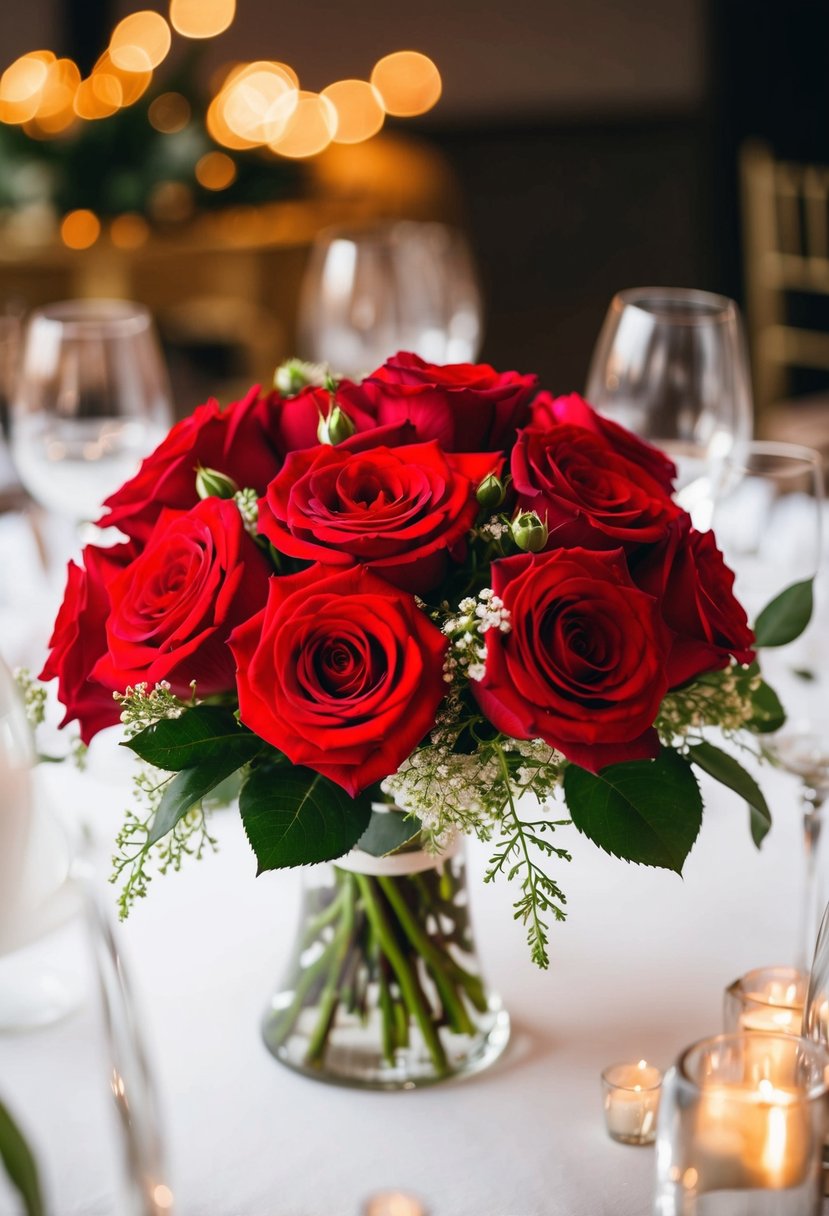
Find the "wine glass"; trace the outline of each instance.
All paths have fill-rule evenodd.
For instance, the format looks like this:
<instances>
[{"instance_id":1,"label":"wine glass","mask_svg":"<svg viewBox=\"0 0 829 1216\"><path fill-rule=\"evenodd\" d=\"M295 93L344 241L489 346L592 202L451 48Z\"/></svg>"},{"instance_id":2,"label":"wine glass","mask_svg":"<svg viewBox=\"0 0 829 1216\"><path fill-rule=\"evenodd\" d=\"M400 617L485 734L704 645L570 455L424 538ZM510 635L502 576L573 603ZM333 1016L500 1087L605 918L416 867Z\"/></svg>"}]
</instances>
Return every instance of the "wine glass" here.
<instances>
[{"instance_id":1,"label":"wine glass","mask_svg":"<svg viewBox=\"0 0 829 1216\"><path fill-rule=\"evenodd\" d=\"M314 243L301 290L299 324L300 355L315 362L328 364L336 371L354 377L373 370L398 350L410 351L433 363L472 362L479 351L481 334L481 299L471 253L461 232L438 223L398 221L351 229L335 228L322 232Z\"/></svg>"},{"instance_id":2,"label":"wine glass","mask_svg":"<svg viewBox=\"0 0 829 1216\"><path fill-rule=\"evenodd\" d=\"M678 466L678 500L694 515L696 504L706 501L711 464L726 456L736 442L748 440L752 433L752 400L745 340L739 310L732 299L707 292L678 288L633 288L618 293L612 300L592 356L586 389L587 399L609 417L667 452Z\"/></svg>"},{"instance_id":3,"label":"wine glass","mask_svg":"<svg viewBox=\"0 0 829 1216\"><path fill-rule=\"evenodd\" d=\"M753 621L766 604L788 587L815 578L820 569L822 542L823 476L821 454L805 446L781 442L753 441L739 444L720 464L714 483L712 525L727 565L736 573L734 591ZM826 888L828 857L820 857L827 847L821 810L829 794L829 717L825 641L817 619L791 643L761 650L762 673L778 694L788 717L780 730L762 739L779 764L801 780L806 868L803 889L800 962L806 964L811 957L818 921L829 894ZM822 605L818 596L816 616Z\"/></svg>"},{"instance_id":4,"label":"wine glass","mask_svg":"<svg viewBox=\"0 0 829 1216\"><path fill-rule=\"evenodd\" d=\"M12 452L22 483L36 501L48 510L79 523L95 520L104 499L136 472L140 462L162 439L172 420L171 398L167 374L150 315L142 306L123 300L76 300L49 305L31 314L24 341L21 370L12 408Z\"/></svg>"}]
</instances>

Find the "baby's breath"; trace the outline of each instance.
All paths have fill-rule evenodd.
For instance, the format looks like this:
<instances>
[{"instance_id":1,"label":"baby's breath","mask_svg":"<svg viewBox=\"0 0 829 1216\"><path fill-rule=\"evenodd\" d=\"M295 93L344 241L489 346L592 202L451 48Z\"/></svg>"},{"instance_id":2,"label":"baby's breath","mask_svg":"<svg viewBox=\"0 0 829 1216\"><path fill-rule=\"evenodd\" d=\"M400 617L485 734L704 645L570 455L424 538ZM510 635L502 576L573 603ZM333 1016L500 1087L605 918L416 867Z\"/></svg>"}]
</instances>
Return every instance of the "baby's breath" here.
<instances>
[{"instance_id":1,"label":"baby's breath","mask_svg":"<svg viewBox=\"0 0 829 1216\"><path fill-rule=\"evenodd\" d=\"M27 667L17 667L13 674L21 694L26 715L32 727L35 728L44 722L47 698L47 691L44 685L36 681Z\"/></svg>"},{"instance_id":2,"label":"baby's breath","mask_svg":"<svg viewBox=\"0 0 829 1216\"><path fill-rule=\"evenodd\" d=\"M125 693L113 692L113 698L121 707L121 722L126 726L128 735L132 736L158 721L169 718L177 718L189 705L171 693L171 685L166 680L155 684L151 691L146 681L127 687ZM194 704L196 683L192 681L191 686Z\"/></svg>"}]
</instances>

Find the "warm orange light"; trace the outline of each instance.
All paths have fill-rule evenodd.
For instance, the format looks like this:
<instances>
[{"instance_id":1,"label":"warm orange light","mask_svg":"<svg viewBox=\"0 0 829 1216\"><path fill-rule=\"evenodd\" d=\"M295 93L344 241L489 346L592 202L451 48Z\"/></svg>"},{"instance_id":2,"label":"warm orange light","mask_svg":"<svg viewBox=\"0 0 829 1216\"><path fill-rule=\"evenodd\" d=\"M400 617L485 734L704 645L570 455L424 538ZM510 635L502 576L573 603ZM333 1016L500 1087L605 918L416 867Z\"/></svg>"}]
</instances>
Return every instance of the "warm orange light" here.
<instances>
[{"instance_id":1,"label":"warm orange light","mask_svg":"<svg viewBox=\"0 0 829 1216\"><path fill-rule=\"evenodd\" d=\"M369 82L355 79L348 79L331 84L322 90L322 95L332 103L337 113L337 125L334 142L346 144L358 143L370 138L380 130L386 117L378 91Z\"/></svg>"},{"instance_id":2,"label":"warm orange light","mask_svg":"<svg viewBox=\"0 0 829 1216\"><path fill-rule=\"evenodd\" d=\"M221 152L215 151L203 155L197 163L195 169L195 177L204 188L214 191L220 191L230 186L237 176L237 171L235 163L232 158Z\"/></svg>"},{"instance_id":3,"label":"warm orange light","mask_svg":"<svg viewBox=\"0 0 829 1216\"><path fill-rule=\"evenodd\" d=\"M401 51L386 56L378 61L371 74L371 82L377 90L387 113L394 116L409 117L424 113L433 107L441 95L442 83L439 71L433 61L427 56L415 51Z\"/></svg>"},{"instance_id":4,"label":"warm orange light","mask_svg":"<svg viewBox=\"0 0 829 1216\"><path fill-rule=\"evenodd\" d=\"M55 61L55 56L50 52L33 52L18 58L5 70L0 78L0 120L7 123L20 124L32 119L37 112L48 77L50 64Z\"/></svg>"},{"instance_id":5,"label":"warm orange light","mask_svg":"<svg viewBox=\"0 0 829 1216\"><path fill-rule=\"evenodd\" d=\"M191 108L189 102L182 94L174 92L162 93L153 100L149 107L148 116L150 124L158 131L168 134L175 133L183 129L189 123L191 116Z\"/></svg>"},{"instance_id":6,"label":"warm orange light","mask_svg":"<svg viewBox=\"0 0 829 1216\"><path fill-rule=\"evenodd\" d=\"M109 51L113 64L124 71L133 72L143 72L157 67L166 57L171 45L171 33L168 24L161 15L150 10L142 10L126 17L115 27L110 42Z\"/></svg>"},{"instance_id":7,"label":"warm orange light","mask_svg":"<svg viewBox=\"0 0 829 1216\"><path fill-rule=\"evenodd\" d=\"M121 108L123 95L120 83L115 76L93 72L92 76L82 81L77 89L74 100L74 110L79 117L89 120L99 120L110 116Z\"/></svg>"},{"instance_id":8,"label":"warm orange light","mask_svg":"<svg viewBox=\"0 0 829 1216\"><path fill-rule=\"evenodd\" d=\"M253 144L268 144L281 136L288 120L296 107L299 95L292 77L278 64L266 61L257 61L234 73L222 91L223 103L222 109L224 121L234 135Z\"/></svg>"},{"instance_id":9,"label":"warm orange light","mask_svg":"<svg viewBox=\"0 0 829 1216\"><path fill-rule=\"evenodd\" d=\"M93 76L105 76L113 78L119 84L121 100L119 104L125 107L131 105L143 95L151 83L152 77L152 71L148 69L140 71L127 71L120 68L113 62L109 52L105 52L98 60L93 70Z\"/></svg>"},{"instance_id":10,"label":"warm orange light","mask_svg":"<svg viewBox=\"0 0 829 1216\"><path fill-rule=\"evenodd\" d=\"M331 142L337 130L337 112L333 104L327 97L308 91L300 91L296 106L287 121L281 137L269 144L272 150L283 156L297 159L310 157L324 150Z\"/></svg>"},{"instance_id":11,"label":"warm orange light","mask_svg":"<svg viewBox=\"0 0 829 1216\"><path fill-rule=\"evenodd\" d=\"M109 232L112 243L118 248L130 250L138 248L145 243L149 236L149 227L145 219L137 213L123 213L112 221Z\"/></svg>"},{"instance_id":12,"label":"warm orange light","mask_svg":"<svg viewBox=\"0 0 829 1216\"><path fill-rule=\"evenodd\" d=\"M80 82L80 71L71 59L56 59L48 68L41 94L36 117L40 121L65 115L67 111L71 114L74 96Z\"/></svg>"},{"instance_id":13,"label":"warm orange light","mask_svg":"<svg viewBox=\"0 0 829 1216\"><path fill-rule=\"evenodd\" d=\"M84 209L79 209L66 214L61 223L61 237L64 243L70 248L78 250L86 249L95 243L100 234L101 228L100 222L94 212Z\"/></svg>"},{"instance_id":14,"label":"warm orange light","mask_svg":"<svg viewBox=\"0 0 829 1216\"><path fill-rule=\"evenodd\" d=\"M212 139L228 148L237 150L248 149L256 146L255 142L241 138L234 133L226 122L224 110L226 100L226 96L223 91L213 100L208 108L205 121L207 130Z\"/></svg>"},{"instance_id":15,"label":"warm orange light","mask_svg":"<svg viewBox=\"0 0 829 1216\"><path fill-rule=\"evenodd\" d=\"M170 0L170 22L175 30L183 36L193 39L203 39L212 37L222 33L230 26L235 16L236 0Z\"/></svg>"}]
</instances>

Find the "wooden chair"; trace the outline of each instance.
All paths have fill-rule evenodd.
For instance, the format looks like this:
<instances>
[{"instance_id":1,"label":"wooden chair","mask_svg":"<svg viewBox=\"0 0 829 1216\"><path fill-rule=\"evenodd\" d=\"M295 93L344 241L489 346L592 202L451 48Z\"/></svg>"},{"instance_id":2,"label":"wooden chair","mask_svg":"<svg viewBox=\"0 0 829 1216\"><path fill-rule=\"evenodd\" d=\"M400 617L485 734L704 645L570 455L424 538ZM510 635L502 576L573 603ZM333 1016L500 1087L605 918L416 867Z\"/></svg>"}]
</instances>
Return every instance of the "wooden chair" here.
<instances>
[{"instance_id":1,"label":"wooden chair","mask_svg":"<svg viewBox=\"0 0 829 1216\"><path fill-rule=\"evenodd\" d=\"M755 401L759 420L790 392L790 373L793 368L829 369L829 332L797 325L791 320L790 298L793 292L829 296L829 167L775 161L768 147L752 142L743 146L740 158L744 253L748 323L752 357Z\"/></svg>"}]
</instances>

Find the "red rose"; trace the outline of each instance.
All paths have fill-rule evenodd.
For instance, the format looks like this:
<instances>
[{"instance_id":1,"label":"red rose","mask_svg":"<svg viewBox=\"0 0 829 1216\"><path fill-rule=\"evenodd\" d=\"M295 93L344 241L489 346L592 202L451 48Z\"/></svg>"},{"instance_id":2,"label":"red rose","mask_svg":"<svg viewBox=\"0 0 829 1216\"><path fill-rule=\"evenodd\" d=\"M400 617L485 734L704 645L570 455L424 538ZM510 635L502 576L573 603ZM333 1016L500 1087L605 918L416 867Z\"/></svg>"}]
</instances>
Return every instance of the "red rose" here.
<instances>
[{"instance_id":1,"label":"red rose","mask_svg":"<svg viewBox=\"0 0 829 1216\"><path fill-rule=\"evenodd\" d=\"M529 404L537 388L537 377L514 372L498 373L488 365L463 364L440 366L427 363L414 354L400 352L357 386L348 386L342 395L346 409L359 408L374 413L380 426L409 420L416 427L419 440L437 439L445 450L463 452L504 450L513 444L516 431L529 417Z\"/></svg>"},{"instance_id":2,"label":"red rose","mask_svg":"<svg viewBox=\"0 0 829 1216\"><path fill-rule=\"evenodd\" d=\"M273 428L280 452L284 454L317 446L319 419L327 417L334 403L338 404L347 414L357 433L375 430L378 424L374 410L361 408L358 403L345 399L349 389L353 387L348 381L343 381L333 395L327 388L308 386L292 398L279 399L275 412Z\"/></svg>"},{"instance_id":3,"label":"red rose","mask_svg":"<svg viewBox=\"0 0 829 1216\"><path fill-rule=\"evenodd\" d=\"M684 514L672 524L665 540L636 563L633 572L637 585L660 599L663 618L674 635L667 662L668 686L676 687L703 673L725 667L732 656L743 664L752 663L754 635L749 625L745 611L733 594L734 574L725 564L712 532L698 533L691 526L690 518Z\"/></svg>"},{"instance_id":4,"label":"red rose","mask_svg":"<svg viewBox=\"0 0 829 1216\"><path fill-rule=\"evenodd\" d=\"M579 395L575 393L555 398L545 390L534 399L532 410L532 425L541 429L551 429L560 424L569 424L582 427L595 434L605 438L616 452L640 467L669 494L673 491L673 483L677 473L676 465L659 449L643 441L618 424L600 414Z\"/></svg>"},{"instance_id":5,"label":"red rose","mask_svg":"<svg viewBox=\"0 0 829 1216\"><path fill-rule=\"evenodd\" d=\"M681 513L664 488L641 467L620 453L609 440L580 426L561 423L548 430L533 426L522 429L512 454L511 467L520 510L535 511L550 529L550 547L577 544L596 549L659 541L665 534L670 521Z\"/></svg>"},{"instance_id":6,"label":"red rose","mask_svg":"<svg viewBox=\"0 0 829 1216\"><path fill-rule=\"evenodd\" d=\"M596 552L578 548L508 558L492 563L493 588L511 614L511 632L487 631L485 676L471 687L485 715L503 733L519 739L542 738L577 765L594 772L609 764L656 756L660 745L652 725L668 685L663 661L668 642L656 600L633 585L622 550Z\"/></svg>"},{"instance_id":7,"label":"red rose","mask_svg":"<svg viewBox=\"0 0 829 1216\"><path fill-rule=\"evenodd\" d=\"M69 562L66 588L49 645L50 653L39 678L45 680L58 679L58 696L66 711L61 727L75 718L79 722L81 738L87 745L100 730L119 722L121 710L112 697L112 689L92 677L93 668L106 650L106 622L110 607L107 587L134 554L133 545L123 544L106 550L89 545L83 549L83 569L73 561Z\"/></svg>"},{"instance_id":8,"label":"red rose","mask_svg":"<svg viewBox=\"0 0 829 1216\"><path fill-rule=\"evenodd\" d=\"M233 690L236 670L227 642L231 630L260 610L266 599L270 567L262 551L246 533L234 502L209 497L187 512L163 511L141 554L112 580L109 588L110 610L106 623L107 651L95 666L93 676L109 688L119 690L142 681L152 684L166 679L176 695L188 696L193 679L201 697Z\"/></svg>"},{"instance_id":9,"label":"red rose","mask_svg":"<svg viewBox=\"0 0 829 1216\"><path fill-rule=\"evenodd\" d=\"M142 541L147 539L163 508L186 510L197 503L196 474L198 466L214 469L231 477L240 488L251 487L262 493L281 465L276 428L278 398L274 395L258 397L258 387L253 387L245 398L222 410L214 399L198 407L193 414L177 423L153 453L144 460L137 474L105 501L108 512L100 522L101 526L116 526L128 535Z\"/></svg>"},{"instance_id":10,"label":"red rose","mask_svg":"<svg viewBox=\"0 0 829 1216\"><path fill-rule=\"evenodd\" d=\"M391 448L383 446L364 451L350 450L351 441L335 447L327 446L290 454L260 502L259 530L282 554L335 566L368 565L395 585L422 593L434 587L443 577L448 553L462 556L465 538L478 512L475 492L481 480L501 464L493 454L445 455L436 441Z\"/></svg>"},{"instance_id":11,"label":"red rose","mask_svg":"<svg viewBox=\"0 0 829 1216\"><path fill-rule=\"evenodd\" d=\"M416 605L412 597L396 589L362 567L336 572L315 565L297 575L272 578L266 608L233 633L230 644L238 664L237 681L241 722L284 753L293 764L306 765L342 786L352 796L394 772L434 725L436 710L446 691L441 672L447 640Z\"/></svg>"}]
</instances>

